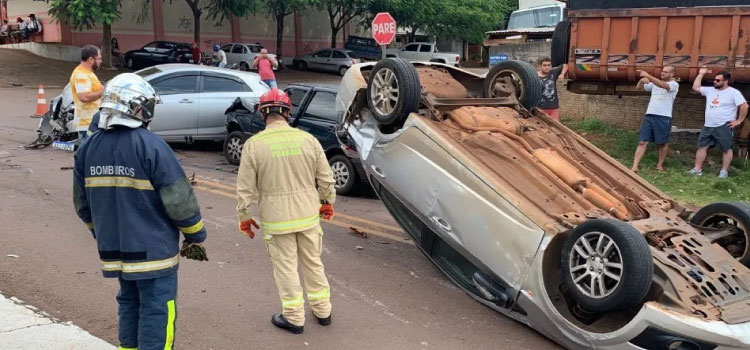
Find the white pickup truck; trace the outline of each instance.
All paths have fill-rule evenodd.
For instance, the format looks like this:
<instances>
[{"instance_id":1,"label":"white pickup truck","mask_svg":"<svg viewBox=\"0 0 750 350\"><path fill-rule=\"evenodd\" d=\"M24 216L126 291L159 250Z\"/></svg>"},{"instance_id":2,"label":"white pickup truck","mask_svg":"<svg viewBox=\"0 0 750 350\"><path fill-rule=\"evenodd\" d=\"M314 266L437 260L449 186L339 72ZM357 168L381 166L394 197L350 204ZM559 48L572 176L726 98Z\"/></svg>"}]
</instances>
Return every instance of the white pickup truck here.
<instances>
[{"instance_id":1,"label":"white pickup truck","mask_svg":"<svg viewBox=\"0 0 750 350\"><path fill-rule=\"evenodd\" d=\"M435 43L417 42L406 44L402 49L390 49L386 50L386 57L397 57L405 59L409 61L435 62L458 66L460 55L453 53L438 53Z\"/></svg>"}]
</instances>

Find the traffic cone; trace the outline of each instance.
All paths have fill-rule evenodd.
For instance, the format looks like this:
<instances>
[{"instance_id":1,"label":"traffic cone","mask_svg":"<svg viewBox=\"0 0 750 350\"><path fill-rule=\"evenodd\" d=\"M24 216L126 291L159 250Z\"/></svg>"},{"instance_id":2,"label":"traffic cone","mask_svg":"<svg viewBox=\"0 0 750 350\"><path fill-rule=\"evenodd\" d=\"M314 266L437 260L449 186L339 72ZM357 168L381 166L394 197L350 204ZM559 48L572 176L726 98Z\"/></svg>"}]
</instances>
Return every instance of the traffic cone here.
<instances>
[{"instance_id":1,"label":"traffic cone","mask_svg":"<svg viewBox=\"0 0 750 350\"><path fill-rule=\"evenodd\" d=\"M44 114L48 112L48 106L45 98L43 85L41 83L39 86L38 93L36 111L34 116L32 117L40 117L44 115Z\"/></svg>"}]
</instances>

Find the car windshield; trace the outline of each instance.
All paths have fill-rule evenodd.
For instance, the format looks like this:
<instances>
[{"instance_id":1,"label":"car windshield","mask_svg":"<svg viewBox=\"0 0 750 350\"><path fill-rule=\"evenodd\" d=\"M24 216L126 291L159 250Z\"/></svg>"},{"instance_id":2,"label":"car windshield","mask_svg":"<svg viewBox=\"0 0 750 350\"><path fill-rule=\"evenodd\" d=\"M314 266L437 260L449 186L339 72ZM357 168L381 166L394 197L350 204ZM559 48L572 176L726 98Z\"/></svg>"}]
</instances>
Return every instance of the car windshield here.
<instances>
[{"instance_id":1,"label":"car windshield","mask_svg":"<svg viewBox=\"0 0 750 350\"><path fill-rule=\"evenodd\" d=\"M145 79L151 76L161 72L163 71L155 67L151 67L149 68L144 69L134 72L138 75Z\"/></svg>"},{"instance_id":2,"label":"car windshield","mask_svg":"<svg viewBox=\"0 0 750 350\"><path fill-rule=\"evenodd\" d=\"M508 25L508 29L536 28L539 27L554 27L558 22L562 20L562 8L555 6L551 6L513 12L510 17Z\"/></svg>"}]
</instances>

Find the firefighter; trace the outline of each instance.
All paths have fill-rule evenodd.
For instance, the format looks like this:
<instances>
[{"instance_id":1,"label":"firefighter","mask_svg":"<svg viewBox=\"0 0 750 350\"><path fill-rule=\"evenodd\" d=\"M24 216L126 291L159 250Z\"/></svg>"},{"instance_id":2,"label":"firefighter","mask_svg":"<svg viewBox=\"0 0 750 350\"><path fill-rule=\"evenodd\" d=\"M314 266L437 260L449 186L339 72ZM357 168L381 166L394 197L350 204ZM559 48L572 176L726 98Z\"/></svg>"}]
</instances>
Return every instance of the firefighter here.
<instances>
[{"instance_id":1,"label":"firefighter","mask_svg":"<svg viewBox=\"0 0 750 350\"><path fill-rule=\"evenodd\" d=\"M326 326L331 324L330 289L321 259L323 231L319 224L319 218L332 219L334 214L332 205L335 199L334 182L332 172L320 143L309 133L290 127L287 121L291 106L290 99L283 91L273 88L260 98L259 108L266 125L265 130L251 137L244 145L237 182L238 208L240 231L252 238L259 226L251 214L251 206L257 202L264 239L274 268L274 274L282 307L282 313L273 315L271 323L296 335L302 333L305 320L303 292L298 275L298 259L301 263L307 299L319 324Z\"/></svg>"},{"instance_id":2,"label":"firefighter","mask_svg":"<svg viewBox=\"0 0 750 350\"><path fill-rule=\"evenodd\" d=\"M146 129L153 116L155 104L160 100L154 90L145 80L133 73L123 73L111 80L105 88L99 118L99 129L84 141L75 155L74 180L74 203L78 215L86 224L96 240L104 277L119 279L120 289L116 299L119 305L119 335L120 349L156 350L172 349L175 337L177 272L180 255L197 260L207 260L205 249L201 244L207 237L197 201L190 184L170 147L159 137ZM179 245L180 233L184 235L182 250Z\"/></svg>"}]
</instances>

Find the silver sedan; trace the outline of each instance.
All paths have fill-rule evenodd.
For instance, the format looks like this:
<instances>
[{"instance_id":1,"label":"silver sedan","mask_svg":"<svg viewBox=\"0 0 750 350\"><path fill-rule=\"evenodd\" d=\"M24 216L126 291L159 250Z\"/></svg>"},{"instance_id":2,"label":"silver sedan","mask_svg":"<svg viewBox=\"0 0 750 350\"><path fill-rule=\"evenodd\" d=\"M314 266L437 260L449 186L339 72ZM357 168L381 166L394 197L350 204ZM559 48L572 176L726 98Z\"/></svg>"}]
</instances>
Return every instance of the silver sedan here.
<instances>
[{"instance_id":1,"label":"silver sedan","mask_svg":"<svg viewBox=\"0 0 750 350\"><path fill-rule=\"evenodd\" d=\"M354 52L349 50L337 49L323 49L307 55L296 57L293 62L295 68L299 70L317 70L335 72L343 76L350 67L354 64L361 63L361 60L355 56Z\"/></svg>"},{"instance_id":2,"label":"silver sedan","mask_svg":"<svg viewBox=\"0 0 750 350\"><path fill-rule=\"evenodd\" d=\"M223 141L226 136L226 121L225 112L237 97L242 98L249 105L257 103L261 95L270 89L260 79L259 74L221 68L187 64L165 64L144 69L136 72L150 83L159 94L163 103L156 106L155 117L148 128L168 142L191 142L195 140L204 140Z\"/></svg>"}]
</instances>

